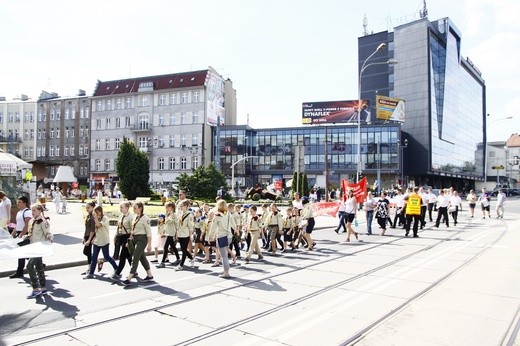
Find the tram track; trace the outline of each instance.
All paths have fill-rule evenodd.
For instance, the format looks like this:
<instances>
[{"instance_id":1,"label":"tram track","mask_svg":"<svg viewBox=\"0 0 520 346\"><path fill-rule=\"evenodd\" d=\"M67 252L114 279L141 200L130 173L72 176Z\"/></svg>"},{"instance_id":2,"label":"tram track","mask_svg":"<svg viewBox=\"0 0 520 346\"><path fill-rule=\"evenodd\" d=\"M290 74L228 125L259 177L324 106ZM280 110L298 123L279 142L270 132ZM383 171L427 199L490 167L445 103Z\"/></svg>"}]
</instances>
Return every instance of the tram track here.
<instances>
[{"instance_id":1,"label":"tram track","mask_svg":"<svg viewBox=\"0 0 520 346\"><path fill-rule=\"evenodd\" d=\"M193 301L231 292L242 287L246 287L264 281L274 279L281 276L308 269L325 263L365 252L401 241L408 238L399 237L389 241L370 245L350 252L333 255L324 260L299 267L294 267L287 271L270 275L254 280L248 281L232 287L224 288L175 302L169 303L130 313L123 316L112 317L85 325L74 327L18 344L19 345L28 345L32 343L48 340L59 336L68 335L72 337L72 333L96 327L105 324L127 319L144 313L153 312L161 313L164 309L189 303ZM395 265L421 253L431 250L446 242L453 240L466 230L462 229L454 232L448 236L439 239L435 242L376 267L330 285L288 302L274 306L264 311L234 322L227 325L178 343L175 345L186 345L198 342L225 332L300 303L328 292L348 283L355 281L389 267ZM391 311L345 340L342 344L347 345L357 341L364 335L376 326L390 318L412 302L425 294L437 286L456 272L476 259L487 248L484 248L462 264L429 286L406 301L398 308ZM322 249L331 249L339 245L334 244ZM503 231L498 238L493 241L494 245L503 235ZM146 285L141 288L146 290ZM420 233L430 230L426 229Z\"/></svg>"}]
</instances>

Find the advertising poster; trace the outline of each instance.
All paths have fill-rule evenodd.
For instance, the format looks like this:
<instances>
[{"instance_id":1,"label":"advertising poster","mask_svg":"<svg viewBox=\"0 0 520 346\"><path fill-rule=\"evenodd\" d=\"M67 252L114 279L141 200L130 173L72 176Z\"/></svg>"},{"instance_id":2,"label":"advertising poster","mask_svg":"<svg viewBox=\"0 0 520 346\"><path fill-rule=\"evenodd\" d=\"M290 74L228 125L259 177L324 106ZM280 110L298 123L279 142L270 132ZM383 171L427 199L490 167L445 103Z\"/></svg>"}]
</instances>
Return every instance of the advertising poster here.
<instances>
[{"instance_id":1,"label":"advertising poster","mask_svg":"<svg viewBox=\"0 0 520 346\"><path fill-rule=\"evenodd\" d=\"M377 119L388 121L394 121L405 122L405 105L404 100L400 99L383 96L377 95L376 98L376 115Z\"/></svg>"},{"instance_id":2,"label":"advertising poster","mask_svg":"<svg viewBox=\"0 0 520 346\"><path fill-rule=\"evenodd\" d=\"M322 124L345 123L358 123L358 100L351 100L347 101L312 102L302 103L302 124ZM369 100L361 100L361 123L365 123L370 121L370 104Z\"/></svg>"},{"instance_id":3,"label":"advertising poster","mask_svg":"<svg viewBox=\"0 0 520 346\"><path fill-rule=\"evenodd\" d=\"M209 74L207 82L207 107L206 111L207 117L207 122L211 125L217 125L217 118L220 117L220 125L224 125L225 115L225 82L223 78L209 70L208 74Z\"/></svg>"}]
</instances>

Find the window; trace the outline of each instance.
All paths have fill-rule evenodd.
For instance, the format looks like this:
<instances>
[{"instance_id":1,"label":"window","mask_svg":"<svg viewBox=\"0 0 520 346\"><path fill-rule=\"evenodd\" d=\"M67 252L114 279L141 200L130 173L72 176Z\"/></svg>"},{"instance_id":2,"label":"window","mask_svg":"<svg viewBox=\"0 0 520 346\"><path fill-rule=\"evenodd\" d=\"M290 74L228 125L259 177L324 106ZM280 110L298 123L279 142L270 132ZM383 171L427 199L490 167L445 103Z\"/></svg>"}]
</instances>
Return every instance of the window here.
<instances>
[{"instance_id":1,"label":"window","mask_svg":"<svg viewBox=\"0 0 520 346\"><path fill-rule=\"evenodd\" d=\"M196 112L194 112L192 116L192 122L193 124L197 124L199 119L198 113Z\"/></svg>"},{"instance_id":2,"label":"window","mask_svg":"<svg viewBox=\"0 0 520 346\"><path fill-rule=\"evenodd\" d=\"M197 146L198 144L198 134L192 134L192 146Z\"/></svg>"},{"instance_id":3,"label":"window","mask_svg":"<svg viewBox=\"0 0 520 346\"><path fill-rule=\"evenodd\" d=\"M105 171L109 171L110 169L111 160L109 159L105 159Z\"/></svg>"},{"instance_id":4,"label":"window","mask_svg":"<svg viewBox=\"0 0 520 346\"><path fill-rule=\"evenodd\" d=\"M49 151L49 156L52 157L54 156L55 150L54 146L50 146Z\"/></svg>"},{"instance_id":5,"label":"window","mask_svg":"<svg viewBox=\"0 0 520 346\"><path fill-rule=\"evenodd\" d=\"M84 145L84 155L87 156L88 156L89 150L89 149L88 145Z\"/></svg>"},{"instance_id":6,"label":"window","mask_svg":"<svg viewBox=\"0 0 520 346\"><path fill-rule=\"evenodd\" d=\"M80 168L80 175L83 176L87 175L87 167L85 165L81 165Z\"/></svg>"},{"instance_id":7,"label":"window","mask_svg":"<svg viewBox=\"0 0 520 346\"><path fill-rule=\"evenodd\" d=\"M51 109L50 116L50 120L53 121L55 120L55 113L54 108L52 111Z\"/></svg>"},{"instance_id":8,"label":"window","mask_svg":"<svg viewBox=\"0 0 520 346\"><path fill-rule=\"evenodd\" d=\"M194 103L198 103L199 101L199 92L195 91L197 92L193 92L193 97L192 102Z\"/></svg>"},{"instance_id":9,"label":"window","mask_svg":"<svg viewBox=\"0 0 520 346\"><path fill-rule=\"evenodd\" d=\"M104 128L109 129L110 129L111 125L111 120L112 119L108 118L106 120L106 127Z\"/></svg>"},{"instance_id":10,"label":"window","mask_svg":"<svg viewBox=\"0 0 520 346\"><path fill-rule=\"evenodd\" d=\"M65 132L65 138L69 138L69 129L70 128L66 127Z\"/></svg>"},{"instance_id":11,"label":"window","mask_svg":"<svg viewBox=\"0 0 520 346\"><path fill-rule=\"evenodd\" d=\"M131 98L126 98L126 108L129 109L130 109L132 104L131 100L132 102Z\"/></svg>"},{"instance_id":12,"label":"window","mask_svg":"<svg viewBox=\"0 0 520 346\"><path fill-rule=\"evenodd\" d=\"M166 103L166 95L160 95L159 98L159 105L165 105Z\"/></svg>"},{"instance_id":13,"label":"window","mask_svg":"<svg viewBox=\"0 0 520 346\"><path fill-rule=\"evenodd\" d=\"M73 138L75 137L75 127L72 127L70 131L70 137Z\"/></svg>"},{"instance_id":14,"label":"window","mask_svg":"<svg viewBox=\"0 0 520 346\"><path fill-rule=\"evenodd\" d=\"M95 162L95 169L96 171L100 171L101 169L100 170L101 166L101 163L99 159L96 159Z\"/></svg>"},{"instance_id":15,"label":"window","mask_svg":"<svg viewBox=\"0 0 520 346\"><path fill-rule=\"evenodd\" d=\"M30 113L26 112L24 114L24 121L25 123L29 123L29 114Z\"/></svg>"},{"instance_id":16,"label":"window","mask_svg":"<svg viewBox=\"0 0 520 346\"><path fill-rule=\"evenodd\" d=\"M127 128L131 127L131 119L130 117L126 117L125 120L125 127Z\"/></svg>"},{"instance_id":17,"label":"window","mask_svg":"<svg viewBox=\"0 0 520 346\"><path fill-rule=\"evenodd\" d=\"M56 168L55 166L51 166L50 169L50 175L53 176L56 174Z\"/></svg>"},{"instance_id":18,"label":"window","mask_svg":"<svg viewBox=\"0 0 520 346\"><path fill-rule=\"evenodd\" d=\"M80 108L80 119L83 119L85 117L84 114L84 108Z\"/></svg>"},{"instance_id":19,"label":"window","mask_svg":"<svg viewBox=\"0 0 520 346\"><path fill-rule=\"evenodd\" d=\"M50 139L54 139L54 128L51 128L50 131L49 137Z\"/></svg>"},{"instance_id":20,"label":"window","mask_svg":"<svg viewBox=\"0 0 520 346\"><path fill-rule=\"evenodd\" d=\"M100 130L101 128L101 119L96 119L96 130Z\"/></svg>"},{"instance_id":21,"label":"window","mask_svg":"<svg viewBox=\"0 0 520 346\"><path fill-rule=\"evenodd\" d=\"M69 156L69 148L70 147L66 146L64 148L64 156Z\"/></svg>"},{"instance_id":22,"label":"window","mask_svg":"<svg viewBox=\"0 0 520 346\"><path fill-rule=\"evenodd\" d=\"M55 156L60 156L60 146L56 146L55 151Z\"/></svg>"},{"instance_id":23,"label":"window","mask_svg":"<svg viewBox=\"0 0 520 346\"><path fill-rule=\"evenodd\" d=\"M26 147L24 149L24 157L28 157L29 153L29 149L30 148Z\"/></svg>"},{"instance_id":24,"label":"window","mask_svg":"<svg viewBox=\"0 0 520 346\"><path fill-rule=\"evenodd\" d=\"M105 139L105 150L110 150L110 139Z\"/></svg>"},{"instance_id":25,"label":"window","mask_svg":"<svg viewBox=\"0 0 520 346\"><path fill-rule=\"evenodd\" d=\"M175 125L175 120L176 122L175 116L176 115L172 114L170 116L170 125Z\"/></svg>"},{"instance_id":26,"label":"window","mask_svg":"<svg viewBox=\"0 0 520 346\"><path fill-rule=\"evenodd\" d=\"M181 117L180 122L181 124L185 124L186 113L185 115L184 111L182 114L181 112Z\"/></svg>"},{"instance_id":27,"label":"window","mask_svg":"<svg viewBox=\"0 0 520 346\"><path fill-rule=\"evenodd\" d=\"M43 129L42 132L42 139L46 139L46 129Z\"/></svg>"},{"instance_id":28,"label":"window","mask_svg":"<svg viewBox=\"0 0 520 346\"><path fill-rule=\"evenodd\" d=\"M115 138L115 149L117 150L121 149L120 148L121 139L119 138Z\"/></svg>"},{"instance_id":29,"label":"window","mask_svg":"<svg viewBox=\"0 0 520 346\"><path fill-rule=\"evenodd\" d=\"M39 145L37 148L37 157L41 157L42 156L41 153L41 148Z\"/></svg>"},{"instance_id":30,"label":"window","mask_svg":"<svg viewBox=\"0 0 520 346\"><path fill-rule=\"evenodd\" d=\"M56 138L59 139L60 137L60 128L56 128Z\"/></svg>"},{"instance_id":31,"label":"window","mask_svg":"<svg viewBox=\"0 0 520 346\"><path fill-rule=\"evenodd\" d=\"M107 100L106 103L106 110L111 110L111 100Z\"/></svg>"},{"instance_id":32,"label":"window","mask_svg":"<svg viewBox=\"0 0 520 346\"><path fill-rule=\"evenodd\" d=\"M147 149L148 147L148 137L138 137L138 145L140 149Z\"/></svg>"},{"instance_id":33,"label":"window","mask_svg":"<svg viewBox=\"0 0 520 346\"><path fill-rule=\"evenodd\" d=\"M29 156L32 157L33 157L34 153L34 149L33 146L30 146L29 151Z\"/></svg>"},{"instance_id":34,"label":"window","mask_svg":"<svg viewBox=\"0 0 520 346\"><path fill-rule=\"evenodd\" d=\"M160 157L157 162L158 164L158 169L160 170L164 170L165 168L165 162L164 158Z\"/></svg>"},{"instance_id":35,"label":"window","mask_svg":"<svg viewBox=\"0 0 520 346\"><path fill-rule=\"evenodd\" d=\"M121 118L117 117L115 119L115 127L116 129L121 127Z\"/></svg>"},{"instance_id":36,"label":"window","mask_svg":"<svg viewBox=\"0 0 520 346\"><path fill-rule=\"evenodd\" d=\"M142 130L143 129L149 129L149 120L148 115L139 115L138 118L138 128Z\"/></svg>"},{"instance_id":37,"label":"window","mask_svg":"<svg viewBox=\"0 0 520 346\"><path fill-rule=\"evenodd\" d=\"M89 107L86 107L85 110L85 118L89 118Z\"/></svg>"},{"instance_id":38,"label":"window","mask_svg":"<svg viewBox=\"0 0 520 346\"><path fill-rule=\"evenodd\" d=\"M15 113L15 122L18 123L20 122L20 116L16 111Z\"/></svg>"},{"instance_id":39,"label":"window","mask_svg":"<svg viewBox=\"0 0 520 346\"><path fill-rule=\"evenodd\" d=\"M192 169L197 169L199 165L198 157L197 156L193 156L192 159Z\"/></svg>"},{"instance_id":40,"label":"window","mask_svg":"<svg viewBox=\"0 0 520 346\"><path fill-rule=\"evenodd\" d=\"M140 103L139 103L141 107L143 107L148 106L149 102L148 104L148 96L146 95L142 95L140 98Z\"/></svg>"},{"instance_id":41,"label":"window","mask_svg":"<svg viewBox=\"0 0 520 346\"><path fill-rule=\"evenodd\" d=\"M100 139L96 139L95 144L95 150L101 150L101 141Z\"/></svg>"},{"instance_id":42,"label":"window","mask_svg":"<svg viewBox=\"0 0 520 346\"><path fill-rule=\"evenodd\" d=\"M35 131L36 130L32 129L30 131L30 138L31 140L34 139L34 135Z\"/></svg>"},{"instance_id":43,"label":"window","mask_svg":"<svg viewBox=\"0 0 520 346\"><path fill-rule=\"evenodd\" d=\"M188 94L185 92L183 92L181 98L181 103L183 104L188 103Z\"/></svg>"},{"instance_id":44,"label":"window","mask_svg":"<svg viewBox=\"0 0 520 346\"><path fill-rule=\"evenodd\" d=\"M24 134L24 140L28 140L29 138L29 130L27 129L25 129Z\"/></svg>"},{"instance_id":45,"label":"window","mask_svg":"<svg viewBox=\"0 0 520 346\"><path fill-rule=\"evenodd\" d=\"M71 109L71 119L75 119L75 109Z\"/></svg>"},{"instance_id":46,"label":"window","mask_svg":"<svg viewBox=\"0 0 520 346\"><path fill-rule=\"evenodd\" d=\"M0 123L3 123L3 114L4 113L0 112Z\"/></svg>"},{"instance_id":47,"label":"window","mask_svg":"<svg viewBox=\"0 0 520 346\"><path fill-rule=\"evenodd\" d=\"M65 118L67 121L70 117L70 113L69 109L65 109Z\"/></svg>"},{"instance_id":48,"label":"window","mask_svg":"<svg viewBox=\"0 0 520 346\"><path fill-rule=\"evenodd\" d=\"M100 99L98 102L97 100L97 106L96 110L99 111L103 110L102 109L102 103Z\"/></svg>"},{"instance_id":49,"label":"window","mask_svg":"<svg viewBox=\"0 0 520 346\"><path fill-rule=\"evenodd\" d=\"M75 147L76 146L72 145L70 147L70 156L74 156L75 154Z\"/></svg>"},{"instance_id":50,"label":"window","mask_svg":"<svg viewBox=\"0 0 520 346\"><path fill-rule=\"evenodd\" d=\"M38 129L38 139L42 139L42 129Z\"/></svg>"},{"instance_id":51,"label":"window","mask_svg":"<svg viewBox=\"0 0 520 346\"><path fill-rule=\"evenodd\" d=\"M80 145L79 148L79 156L83 156L84 155L83 150L83 146Z\"/></svg>"},{"instance_id":52,"label":"window","mask_svg":"<svg viewBox=\"0 0 520 346\"><path fill-rule=\"evenodd\" d=\"M158 125L160 126L164 126L164 116L163 114L159 114L158 117Z\"/></svg>"},{"instance_id":53,"label":"window","mask_svg":"<svg viewBox=\"0 0 520 346\"><path fill-rule=\"evenodd\" d=\"M176 100L176 94L174 93L173 92L170 96L170 104L172 104L172 105L177 103Z\"/></svg>"},{"instance_id":54,"label":"window","mask_svg":"<svg viewBox=\"0 0 520 346\"><path fill-rule=\"evenodd\" d=\"M117 99L116 100L116 110L120 110L121 108L121 99L119 98Z\"/></svg>"},{"instance_id":55,"label":"window","mask_svg":"<svg viewBox=\"0 0 520 346\"><path fill-rule=\"evenodd\" d=\"M46 149L44 145L41 149L42 149L42 156L46 156Z\"/></svg>"},{"instance_id":56,"label":"window","mask_svg":"<svg viewBox=\"0 0 520 346\"><path fill-rule=\"evenodd\" d=\"M182 147L185 147L186 145L186 135L182 134L184 135L181 135L181 143L180 143Z\"/></svg>"},{"instance_id":57,"label":"window","mask_svg":"<svg viewBox=\"0 0 520 346\"><path fill-rule=\"evenodd\" d=\"M169 138L169 146L171 147L175 147L175 137L172 135L170 135Z\"/></svg>"},{"instance_id":58,"label":"window","mask_svg":"<svg viewBox=\"0 0 520 346\"><path fill-rule=\"evenodd\" d=\"M180 169L182 170L186 170L187 168L187 162L186 157L181 157L180 165L181 165Z\"/></svg>"},{"instance_id":59,"label":"window","mask_svg":"<svg viewBox=\"0 0 520 346\"><path fill-rule=\"evenodd\" d=\"M170 159L169 157L169 170L175 170L175 166L176 162L175 158L171 157Z\"/></svg>"},{"instance_id":60,"label":"window","mask_svg":"<svg viewBox=\"0 0 520 346\"><path fill-rule=\"evenodd\" d=\"M84 137L88 138L89 134L89 130L88 126L85 126Z\"/></svg>"},{"instance_id":61,"label":"window","mask_svg":"<svg viewBox=\"0 0 520 346\"><path fill-rule=\"evenodd\" d=\"M38 112L38 122L43 122L44 117L43 116L43 112L44 111L40 110Z\"/></svg>"}]
</instances>

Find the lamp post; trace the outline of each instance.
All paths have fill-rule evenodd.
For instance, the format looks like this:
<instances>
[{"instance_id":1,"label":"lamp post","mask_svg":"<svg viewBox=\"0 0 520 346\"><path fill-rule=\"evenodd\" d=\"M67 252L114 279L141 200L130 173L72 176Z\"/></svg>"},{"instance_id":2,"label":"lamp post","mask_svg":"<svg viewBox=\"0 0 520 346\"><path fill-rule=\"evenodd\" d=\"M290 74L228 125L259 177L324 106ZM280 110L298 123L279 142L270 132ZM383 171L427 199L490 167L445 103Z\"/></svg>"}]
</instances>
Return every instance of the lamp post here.
<instances>
[{"instance_id":1,"label":"lamp post","mask_svg":"<svg viewBox=\"0 0 520 346\"><path fill-rule=\"evenodd\" d=\"M397 142L398 147L400 150L400 155L399 159L401 176L401 184L405 185L404 184L404 159L403 161L404 155L403 157L404 150L408 145L408 139L404 139L403 143L402 145L399 139Z\"/></svg>"},{"instance_id":2,"label":"lamp post","mask_svg":"<svg viewBox=\"0 0 520 346\"><path fill-rule=\"evenodd\" d=\"M484 182L485 186L487 184L488 158L488 150L487 131L488 124L486 121L486 139L484 147L485 152L484 159ZM513 116L509 116L501 118L495 119L490 122L489 121L489 125L494 123L498 121L507 120L513 119ZM489 117L489 114L487 114L487 117Z\"/></svg>"},{"instance_id":3,"label":"lamp post","mask_svg":"<svg viewBox=\"0 0 520 346\"><path fill-rule=\"evenodd\" d=\"M234 183L235 185L234 178L234 169L235 165L244 160L251 158L258 157L256 156L247 156L240 159L235 162L230 166L232 175L231 178L231 191L233 191L233 197L234 195Z\"/></svg>"},{"instance_id":4,"label":"lamp post","mask_svg":"<svg viewBox=\"0 0 520 346\"><path fill-rule=\"evenodd\" d=\"M389 64L397 64L397 61L392 59L385 62L372 63L368 64L366 63L379 51L385 49L386 45L385 43L381 43L372 54L369 55L364 61L360 70L358 78L358 130L358 136L357 155L358 160L357 167L356 180L358 183L360 174L363 169L361 159L361 133L360 129L361 125L361 81L362 75L365 69L372 65Z\"/></svg>"}]
</instances>

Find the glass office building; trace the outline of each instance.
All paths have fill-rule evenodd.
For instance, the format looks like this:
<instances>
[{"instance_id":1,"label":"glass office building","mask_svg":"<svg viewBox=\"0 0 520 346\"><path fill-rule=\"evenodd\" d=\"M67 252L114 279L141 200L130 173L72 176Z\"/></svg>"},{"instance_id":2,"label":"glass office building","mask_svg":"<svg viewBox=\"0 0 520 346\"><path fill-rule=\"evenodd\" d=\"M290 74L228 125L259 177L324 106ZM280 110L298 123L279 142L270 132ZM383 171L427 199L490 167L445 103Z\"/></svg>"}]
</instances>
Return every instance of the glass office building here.
<instances>
[{"instance_id":1,"label":"glass office building","mask_svg":"<svg viewBox=\"0 0 520 346\"><path fill-rule=\"evenodd\" d=\"M220 169L228 179L234 173L236 187L249 187L258 184L270 184L277 180L287 181L292 178L294 172L298 171L306 173L311 186L316 185L322 187L325 180L325 163L327 162L329 188L338 188L342 179L356 180L358 139L357 126L348 125L314 126L310 125L305 127L262 129L253 129L247 126L221 126L219 137L214 130L214 148L221 148L218 152L214 150L213 154L216 162L220 162ZM362 173L368 180L373 185L379 169L383 187L390 188L400 177L400 152L398 142L400 138L400 124L381 124L379 125L362 125L361 130L361 153L365 168ZM248 156L253 156L248 159L243 159Z\"/></svg>"},{"instance_id":2,"label":"glass office building","mask_svg":"<svg viewBox=\"0 0 520 346\"><path fill-rule=\"evenodd\" d=\"M486 141L485 123L486 117L485 83L478 68L469 59L462 56L461 49L461 33L447 17L431 22L425 18L393 28L394 32L386 31L359 38L359 66L382 43L386 43L388 49L374 54L374 63L391 59L397 60L399 64L390 66L384 64L372 66L364 72L361 85L361 95L363 99L370 99L374 105L376 93L406 100L406 119L402 126L403 138L408 139L408 145L404 150L404 174L416 185L428 185L436 187L453 186L458 189L474 188L475 182L484 179L484 152L482 143Z\"/></svg>"}]
</instances>

